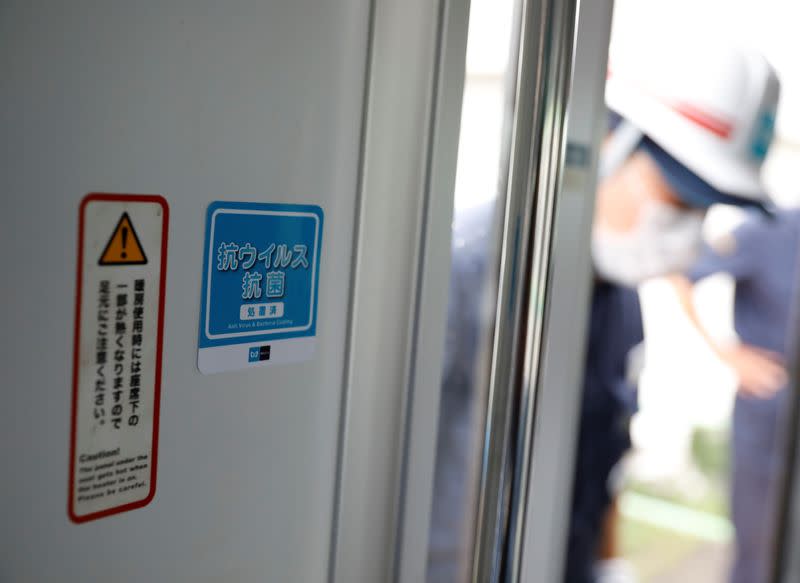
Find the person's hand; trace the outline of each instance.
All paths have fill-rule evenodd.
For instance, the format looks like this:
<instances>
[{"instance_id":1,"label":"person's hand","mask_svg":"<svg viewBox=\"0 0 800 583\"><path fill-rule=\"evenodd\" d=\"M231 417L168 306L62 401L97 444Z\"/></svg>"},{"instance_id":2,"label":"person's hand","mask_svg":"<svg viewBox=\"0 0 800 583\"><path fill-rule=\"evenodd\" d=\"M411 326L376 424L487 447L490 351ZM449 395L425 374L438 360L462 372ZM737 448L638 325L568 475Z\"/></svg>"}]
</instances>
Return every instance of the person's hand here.
<instances>
[{"instance_id":1,"label":"person's hand","mask_svg":"<svg viewBox=\"0 0 800 583\"><path fill-rule=\"evenodd\" d=\"M739 344L719 350L719 354L722 360L733 369L739 380L739 393L745 396L764 399L770 398L788 383L788 374L779 354L746 344Z\"/></svg>"}]
</instances>

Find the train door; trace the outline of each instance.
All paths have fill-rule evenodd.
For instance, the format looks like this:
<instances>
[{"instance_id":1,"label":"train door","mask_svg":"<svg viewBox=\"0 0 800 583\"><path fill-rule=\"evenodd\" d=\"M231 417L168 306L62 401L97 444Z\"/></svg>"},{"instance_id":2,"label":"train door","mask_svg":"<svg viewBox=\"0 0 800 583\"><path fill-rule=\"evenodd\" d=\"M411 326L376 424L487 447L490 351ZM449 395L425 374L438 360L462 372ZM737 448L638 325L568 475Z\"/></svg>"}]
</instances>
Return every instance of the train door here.
<instances>
[{"instance_id":1,"label":"train door","mask_svg":"<svg viewBox=\"0 0 800 583\"><path fill-rule=\"evenodd\" d=\"M4 340L0 367L8 406L3 408L0 438L3 464L0 578L4 581L384 581L393 576L407 388L427 375L412 376L414 323L420 309L422 258L432 258L425 284L428 339L439 348L426 356L437 362L444 327L435 317L437 300L444 303L447 271L435 266L446 258L450 208L429 202L429 158L443 16L439 3L353 0L191 2L146 0L141 2L3 2L0 11L3 113L2 229ZM444 253L423 253L431 231L443 240ZM449 181L444 170L437 190L445 192Z\"/></svg>"},{"instance_id":2,"label":"train door","mask_svg":"<svg viewBox=\"0 0 800 583\"><path fill-rule=\"evenodd\" d=\"M378 0L70 2L10 0L0 6L4 143L0 248L5 268L1 307L5 330L0 366L7 403L2 415L0 578L5 581L223 581L330 582L423 581L434 567L441 439L454 402L442 396L450 275L454 184L461 178L459 130L474 122L462 117L470 17L487 17L506 32L498 49L502 90L491 98L497 142L472 162L488 165L489 189L478 197L493 205L484 251L486 292L471 314L479 318L477 366L486 379L481 409L463 435L471 450L465 494L466 544L455 551L455 562L472 581L553 580L560 560L574 412L590 271L586 253L599 134L610 4L521 0L481 12L464 1Z\"/></svg>"}]
</instances>

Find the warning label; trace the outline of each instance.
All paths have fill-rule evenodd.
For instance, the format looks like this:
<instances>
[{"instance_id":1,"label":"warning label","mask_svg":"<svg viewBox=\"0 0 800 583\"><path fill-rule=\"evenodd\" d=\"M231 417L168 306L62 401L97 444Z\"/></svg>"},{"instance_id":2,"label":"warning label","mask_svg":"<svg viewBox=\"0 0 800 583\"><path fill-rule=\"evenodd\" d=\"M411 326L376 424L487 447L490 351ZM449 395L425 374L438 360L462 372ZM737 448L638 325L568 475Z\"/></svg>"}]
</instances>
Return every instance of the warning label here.
<instances>
[{"instance_id":1,"label":"warning label","mask_svg":"<svg viewBox=\"0 0 800 583\"><path fill-rule=\"evenodd\" d=\"M168 205L161 196L91 194L81 204L76 316L69 497L69 517L76 522L83 522L146 505L153 497L155 490L160 385Z\"/></svg>"}]
</instances>

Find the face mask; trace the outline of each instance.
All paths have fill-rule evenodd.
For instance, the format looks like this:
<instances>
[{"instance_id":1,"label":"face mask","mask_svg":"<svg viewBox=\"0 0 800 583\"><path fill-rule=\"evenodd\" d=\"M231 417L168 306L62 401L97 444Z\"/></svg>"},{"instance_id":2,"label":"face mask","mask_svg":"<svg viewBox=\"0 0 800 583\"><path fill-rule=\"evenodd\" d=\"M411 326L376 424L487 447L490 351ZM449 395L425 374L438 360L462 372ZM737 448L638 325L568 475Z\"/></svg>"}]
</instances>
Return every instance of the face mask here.
<instances>
[{"instance_id":1,"label":"face mask","mask_svg":"<svg viewBox=\"0 0 800 583\"><path fill-rule=\"evenodd\" d=\"M703 213L690 211L654 201L648 201L641 210L637 224L632 230L625 232L613 231L603 227L595 227L592 242L592 252L595 268L600 275L609 281L633 287L647 279L685 270L695 259L702 240Z\"/></svg>"}]
</instances>

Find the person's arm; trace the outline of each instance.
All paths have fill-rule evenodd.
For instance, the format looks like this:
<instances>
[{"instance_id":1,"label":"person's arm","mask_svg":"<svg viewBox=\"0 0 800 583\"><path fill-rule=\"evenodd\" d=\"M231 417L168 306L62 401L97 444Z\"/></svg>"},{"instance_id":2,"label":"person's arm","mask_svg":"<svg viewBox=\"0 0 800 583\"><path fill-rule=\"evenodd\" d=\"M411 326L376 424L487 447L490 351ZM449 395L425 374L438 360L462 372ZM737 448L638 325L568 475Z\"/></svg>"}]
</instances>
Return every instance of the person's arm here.
<instances>
[{"instance_id":1,"label":"person's arm","mask_svg":"<svg viewBox=\"0 0 800 583\"><path fill-rule=\"evenodd\" d=\"M693 285L690 279L682 275L675 275L668 278L675 290L682 308L692 325L700 334L718 357L734 370L739 380L739 392L748 396L760 398L770 398L787 383L788 377L780 355L754 346L742 343L724 344L716 341L701 322L693 301Z\"/></svg>"}]
</instances>

